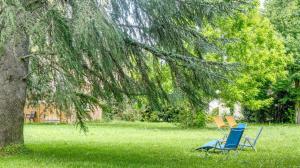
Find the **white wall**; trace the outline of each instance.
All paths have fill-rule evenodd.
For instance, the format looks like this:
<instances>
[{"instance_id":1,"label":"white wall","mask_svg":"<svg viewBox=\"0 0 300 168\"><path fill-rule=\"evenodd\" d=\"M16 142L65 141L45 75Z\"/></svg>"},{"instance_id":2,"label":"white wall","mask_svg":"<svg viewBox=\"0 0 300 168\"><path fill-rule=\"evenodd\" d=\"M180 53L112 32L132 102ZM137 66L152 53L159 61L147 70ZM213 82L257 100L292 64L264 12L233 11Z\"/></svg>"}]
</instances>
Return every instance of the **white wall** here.
<instances>
[{"instance_id":1,"label":"white wall","mask_svg":"<svg viewBox=\"0 0 300 168\"><path fill-rule=\"evenodd\" d=\"M240 103L237 103L235 104L233 109L230 109L230 108L226 106L226 104L221 101L217 99L212 100L209 104L208 111L207 110L208 114L212 114L213 110L217 108L218 110L219 108L219 115L222 116L227 115L231 115L231 112L233 112L234 117L237 118L243 118L242 111L242 109Z\"/></svg>"}]
</instances>

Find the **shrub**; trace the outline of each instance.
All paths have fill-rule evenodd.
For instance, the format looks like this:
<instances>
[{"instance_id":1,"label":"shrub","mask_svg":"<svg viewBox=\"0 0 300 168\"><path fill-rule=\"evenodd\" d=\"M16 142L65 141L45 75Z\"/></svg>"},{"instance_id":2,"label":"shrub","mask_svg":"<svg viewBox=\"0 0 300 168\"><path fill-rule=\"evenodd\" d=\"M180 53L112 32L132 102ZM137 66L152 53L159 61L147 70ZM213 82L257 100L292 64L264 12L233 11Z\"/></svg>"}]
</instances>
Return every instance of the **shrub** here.
<instances>
[{"instance_id":1,"label":"shrub","mask_svg":"<svg viewBox=\"0 0 300 168\"><path fill-rule=\"evenodd\" d=\"M144 109L139 111L141 119L139 120L142 121L150 121L152 111L148 108L146 108Z\"/></svg>"},{"instance_id":2,"label":"shrub","mask_svg":"<svg viewBox=\"0 0 300 168\"><path fill-rule=\"evenodd\" d=\"M160 121L169 122L178 122L179 112L180 114L181 108L179 107L175 107L167 106L163 108L161 112L158 113L158 114Z\"/></svg>"},{"instance_id":3,"label":"shrub","mask_svg":"<svg viewBox=\"0 0 300 168\"><path fill-rule=\"evenodd\" d=\"M105 119L109 120L118 119L128 121L133 121L140 120L138 121L157 122L168 122L179 123L184 127L204 127L206 124L207 118L206 113L205 113L201 111L198 112L194 110L191 110L188 106L182 107L165 106L159 111L151 109L150 107L136 108L129 104L127 105L121 105L120 107L116 108L107 108L104 113L104 115Z\"/></svg>"},{"instance_id":4,"label":"shrub","mask_svg":"<svg viewBox=\"0 0 300 168\"><path fill-rule=\"evenodd\" d=\"M196 121L196 125L197 127L201 127L202 128L206 126L207 118L207 116L205 112L201 111L200 110L197 114Z\"/></svg>"},{"instance_id":5,"label":"shrub","mask_svg":"<svg viewBox=\"0 0 300 168\"><path fill-rule=\"evenodd\" d=\"M107 106L105 106L105 108L102 108L103 112L103 119L109 121L114 119L114 114L115 116L114 111L111 107Z\"/></svg>"},{"instance_id":6,"label":"shrub","mask_svg":"<svg viewBox=\"0 0 300 168\"><path fill-rule=\"evenodd\" d=\"M149 121L152 122L159 122L160 121L159 114L158 116L159 112L157 111L152 111L152 113L150 115Z\"/></svg>"},{"instance_id":7,"label":"shrub","mask_svg":"<svg viewBox=\"0 0 300 168\"><path fill-rule=\"evenodd\" d=\"M180 108L176 107L166 106L164 107L163 107L161 111L153 110L149 108L144 109L139 112L141 119L141 121L158 122L158 121L165 122L178 122L178 117L180 110Z\"/></svg>"},{"instance_id":8,"label":"shrub","mask_svg":"<svg viewBox=\"0 0 300 168\"><path fill-rule=\"evenodd\" d=\"M130 121L134 121L138 119L138 113L134 110L125 110L120 116L121 120Z\"/></svg>"},{"instance_id":9,"label":"shrub","mask_svg":"<svg viewBox=\"0 0 300 168\"><path fill-rule=\"evenodd\" d=\"M181 125L181 126L186 127L202 127L206 126L206 122L207 118L205 113L201 111L197 112L185 109L181 111L179 117L179 121Z\"/></svg>"}]
</instances>

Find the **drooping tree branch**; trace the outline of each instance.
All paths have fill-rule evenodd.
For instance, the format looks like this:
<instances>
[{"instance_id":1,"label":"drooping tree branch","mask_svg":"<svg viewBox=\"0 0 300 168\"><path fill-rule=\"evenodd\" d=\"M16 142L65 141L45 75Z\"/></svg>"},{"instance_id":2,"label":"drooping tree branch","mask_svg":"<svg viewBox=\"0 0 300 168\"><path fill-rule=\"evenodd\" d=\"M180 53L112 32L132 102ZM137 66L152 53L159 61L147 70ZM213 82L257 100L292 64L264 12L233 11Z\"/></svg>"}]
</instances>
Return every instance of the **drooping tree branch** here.
<instances>
[{"instance_id":1,"label":"drooping tree branch","mask_svg":"<svg viewBox=\"0 0 300 168\"><path fill-rule=\"evenodd\" d=\"M73 0L66 4L64 1L58 0L48 1L26 0L12 0L12 4L6 3L9 1L1 0L11 9L3 11L0 18L0 24L5 20L5 27L1 32L1 42L12 37L14 32L22 27L30 37L30 47L38 47L38 52L19 58L23 60L29 60L30 64L28 80L28 97L33 100L43 100L47 102L55 102L62 110L77 109L79 124L85 118L84 114L89 103L93 104L91 97L104 102L116 101L120 103L128 99L134 99L138 96L143 95L149 105L158 106L168 103L169 95L163 85L163 67L167 67L175 88L180 90L195 106L203 106L201 102L205 102L204 98L212 95L218 82L226 79L227 71L232 71L235 65L206 61L202 56L209 52L217 53L222 56L222 51L200 34L203 24L210 23L214 16L227 15L239 9L248 0L217 1L219 2L192 0L168 0L164 1L134 0L109 0L100 2L95 0ZM151 64L156 59L156 65ZM86 94L84 97L78 93Z\"/></svg>"}]
</instances>

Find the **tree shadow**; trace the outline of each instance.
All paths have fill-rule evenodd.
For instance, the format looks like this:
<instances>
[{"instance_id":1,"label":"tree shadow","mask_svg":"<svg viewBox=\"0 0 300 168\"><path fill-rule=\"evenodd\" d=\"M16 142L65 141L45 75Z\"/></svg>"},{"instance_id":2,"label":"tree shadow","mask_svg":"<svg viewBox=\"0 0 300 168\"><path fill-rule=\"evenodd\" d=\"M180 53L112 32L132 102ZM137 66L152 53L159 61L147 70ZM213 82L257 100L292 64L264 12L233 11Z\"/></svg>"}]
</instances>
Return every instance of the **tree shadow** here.
<instances>
[{"instance_id":1,"label":"tree shadow","mask_svg":"<svg viewBox=\"0 0 300 168\"><path fill-rule=\"evenodd\" d=\"M191 159L184 155L178 155L178 150L173 150L170 148L167 149L161 148L161 150L154 150L149 147L145 147L137 145L109 145L111 144L103 145L97 145L87 146L83 144L59 146L52 145L46 144L42 144L38 146L30 146L30 153L23 154L26 158L34 162L46 162L51 159L49 166L54 166L57 164L74 167L81 167L85 164L85 167L107 167L105 166L114 167L163 167L178 167L178 165L187 165L191 164ZM200 160L195 157L194 161L199 163Z\"/></svg>"}]
</instances>

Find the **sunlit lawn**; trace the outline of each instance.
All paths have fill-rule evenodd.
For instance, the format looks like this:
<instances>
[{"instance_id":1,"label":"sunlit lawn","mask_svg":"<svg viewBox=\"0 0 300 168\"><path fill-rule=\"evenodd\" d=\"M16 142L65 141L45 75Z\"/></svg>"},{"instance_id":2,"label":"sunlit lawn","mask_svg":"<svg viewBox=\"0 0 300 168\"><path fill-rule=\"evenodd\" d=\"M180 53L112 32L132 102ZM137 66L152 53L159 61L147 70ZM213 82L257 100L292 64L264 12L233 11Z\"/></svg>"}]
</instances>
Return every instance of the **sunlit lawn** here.
<instances>
[{"instance_id":1,"label":"sunlit lawn","mask_svg":"<svg viewBox=\"0 0 300 168\"><path fill-rule=\"evenodd\" d=\"M207 167L300 167L300 127L288 125L275 125L271 126L265 125L261 138L257 143L258 153L250 150L241 151L236 157L233 152L227 160L223 154L212 154L205 158L203 153L194 151L194 148L210 140L221 137L221 135L213 126L205 129L181 129L171 124L161 123L145 123L113 122L111 123L97 123L89 124L89 132L85 135L71 125L25 125L25 143L28 150L24 153L12 156L0 156L0 167L24 168L31 167L126 167ZM245 133L253 137L260 126L249 125Z\"/></svg>"}]
</instances>

